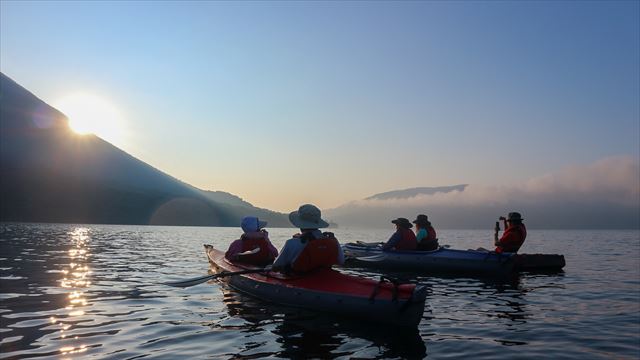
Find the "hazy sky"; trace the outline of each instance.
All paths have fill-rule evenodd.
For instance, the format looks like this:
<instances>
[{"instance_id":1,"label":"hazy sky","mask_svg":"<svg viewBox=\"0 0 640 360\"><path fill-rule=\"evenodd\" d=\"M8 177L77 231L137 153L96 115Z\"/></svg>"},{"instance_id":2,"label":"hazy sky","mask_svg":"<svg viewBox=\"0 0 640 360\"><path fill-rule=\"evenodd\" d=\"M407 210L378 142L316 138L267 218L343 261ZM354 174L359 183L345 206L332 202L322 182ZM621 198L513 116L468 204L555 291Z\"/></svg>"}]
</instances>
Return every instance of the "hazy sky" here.
<instances>
[{"instance_id":1,"label":"hazy sky","mask_svg":"<svg viewBox=\"0 0 640 360\"><path fill-rule=\"evenodd\" d=\"M200 188L233 192L257 206L288 212L310 201L325 209L381 192L419 186L439 186L465 183L486 186L516 184L572 166L581 166L614 156L640 157L640 6L638 1L496 2L24 2L2 1L0 7L0 70L52 105L71 93L87 93L108 100L122 116L127 137L115 144L149 164Z\"/></svg>"}]
</instances>

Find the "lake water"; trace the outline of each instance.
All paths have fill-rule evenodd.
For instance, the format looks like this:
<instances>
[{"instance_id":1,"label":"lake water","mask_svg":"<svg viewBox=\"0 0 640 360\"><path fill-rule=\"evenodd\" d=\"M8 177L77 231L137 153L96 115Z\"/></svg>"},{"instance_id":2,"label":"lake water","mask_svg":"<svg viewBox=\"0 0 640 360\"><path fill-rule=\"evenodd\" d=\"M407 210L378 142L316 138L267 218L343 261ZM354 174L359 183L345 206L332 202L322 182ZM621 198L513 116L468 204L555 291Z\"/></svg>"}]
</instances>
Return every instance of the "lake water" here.
<instances>
[{"instance_id":1,"label":"lake water","mask_svg":"<svg viewBox=\"0 0 640 360\"><path fill-rule=\"evenodd\" d=\"M201 245L207 242L224 249L240 233L238 228L216 228L40 224L0 224L0 359L49 357L118 359L135 358L215 358L238 359L269 358L491 358L640 359L640 231L547 231L531 229L521 252L565 254L567 265L564 272L557 274L523 274L509 279L453 278L418 276L410 277L430 288L422 320L417 329L405 331L327 315L268 304L239 294L214 281L184 289L154 284L171 279L188 278L206 274L209 267ZM491 246L492 230L483 231L439 230L440 242L461 249ZM335 229L340 242L384 240L390 235L389 231ZM270 229L271 239L280 247L294 229ZM359 273L368 277L377 273Z\"/></svg>"}]
</instances>

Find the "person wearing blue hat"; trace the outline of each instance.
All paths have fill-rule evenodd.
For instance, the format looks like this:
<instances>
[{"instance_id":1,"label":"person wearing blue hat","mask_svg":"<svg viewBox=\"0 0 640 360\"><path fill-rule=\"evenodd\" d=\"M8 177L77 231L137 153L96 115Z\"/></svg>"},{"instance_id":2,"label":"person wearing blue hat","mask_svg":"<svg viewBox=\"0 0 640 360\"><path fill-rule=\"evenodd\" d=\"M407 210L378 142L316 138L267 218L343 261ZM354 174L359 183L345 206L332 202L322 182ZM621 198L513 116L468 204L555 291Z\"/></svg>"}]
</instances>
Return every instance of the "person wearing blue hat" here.
<instances>
[{"instance_id":1,"label":"person wearing blue hat","mask_svg":"<svg viewBox=\"0 0 640 360\"><path fill-rule=\"evenodd\" d=\"M264 228L268 223L265 221L260 221L257 217L247 216L242 219L241 226L243 233L240 239L236 240L229 246L228 250L225 254L225 258L233 262L239 262L259 266L264 266L272 263L278 255L278 251L269 240L268 233Z\"/></svg>"}]
</instances>

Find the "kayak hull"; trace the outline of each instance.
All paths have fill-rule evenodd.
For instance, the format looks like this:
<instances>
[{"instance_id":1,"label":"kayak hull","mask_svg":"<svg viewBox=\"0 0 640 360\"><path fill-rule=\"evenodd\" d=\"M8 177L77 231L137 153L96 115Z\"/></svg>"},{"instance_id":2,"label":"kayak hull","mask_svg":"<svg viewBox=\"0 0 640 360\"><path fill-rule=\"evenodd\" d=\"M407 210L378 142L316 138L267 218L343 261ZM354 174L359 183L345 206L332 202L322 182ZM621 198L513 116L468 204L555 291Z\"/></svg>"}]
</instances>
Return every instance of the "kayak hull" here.
<instances>
[{"instance_id":1,"label":"kayak hull","mask_svg":"<svg viewBox=\"0 0 640 360\"><path fill-rule=\"evenodd\" d=\"M515 264L511 254L497 254L488 252L455 250L441 247L433 251L383 251L379 248L349 243L342 246L343 250L350 259L347 263L354 266L404 271L418 271L442 273L458 273L492 275L501 275L513 272Z\"/></svg>"},{"instance_id":2,"label":"kayak hull","mask_svg":"<svg viewBox=\"0 0 640 360\"><path fill-rule=\"evenodd\" d=\"M309 309L363 319L370 321L401 326L413 327L417 326L423 315L426 296L426 287L413 284L404 284L396 287L394 297L394 285L388 282L380 283L372 280L344 274L331 269L321 269L304 276L287 276L274 272L234 275L221 278L233 289L259 299L283 305ZM215 272L229 272L245 270L252 267L231 263L224 258L224 253L206 244L204 249ZM371 296L377 288L375 295Z\"/></svg>"},{"instance_id":3,"label":"kayak hull","mask_svg":"<svg viewBox=\"0 0 640 360\"><path fill-rule=\"evenodd\" d=\"M500 254L484 251L447 249L442 247L433 251L382 251L380 246L354 243L343 244L343 249L349 260L346 264L355 266L404 271L417 271L447 273L457 273L491 275L499 275L506 274L516 271L559 271L565 264L564 257L560 255L554 255L534 254L536 255L506 253Z\"/></svg>"},{"instance_id":4,"label":"kayak hull","mask_svg":"<svg viewBox=\"0 0 640 360\"><path fill-rule=\"evenodd\" d=\"M561 271L566 264L564 256L556 254L515 254L515 270L525 272L554 272Z\"/></svg>"}]
</instances>

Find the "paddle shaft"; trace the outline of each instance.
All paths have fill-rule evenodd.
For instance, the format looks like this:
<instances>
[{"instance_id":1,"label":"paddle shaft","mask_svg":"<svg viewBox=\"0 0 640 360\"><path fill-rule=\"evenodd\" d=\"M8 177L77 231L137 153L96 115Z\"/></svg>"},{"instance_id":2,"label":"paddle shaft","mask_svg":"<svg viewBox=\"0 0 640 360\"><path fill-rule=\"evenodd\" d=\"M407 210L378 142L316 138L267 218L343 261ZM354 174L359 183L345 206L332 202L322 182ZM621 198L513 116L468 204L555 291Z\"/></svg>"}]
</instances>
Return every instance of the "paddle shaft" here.
<instances>
[{"instance_id":1,"label":"paddle shaft","mask_svg":"<svg viewBox=\"0 0 640 360\"><path fill-rule=\"evenodd\" d=\"M258 273L267 272L272 269L268 266L267 268L255 269L250 269L232 272L224 272L208 275L190 279L180 281L172 282L167 282L162 284L177 287L188 287L200 284L208 281L214 279L229 276L245 274Z\"/></svg>"}]
</instances>

